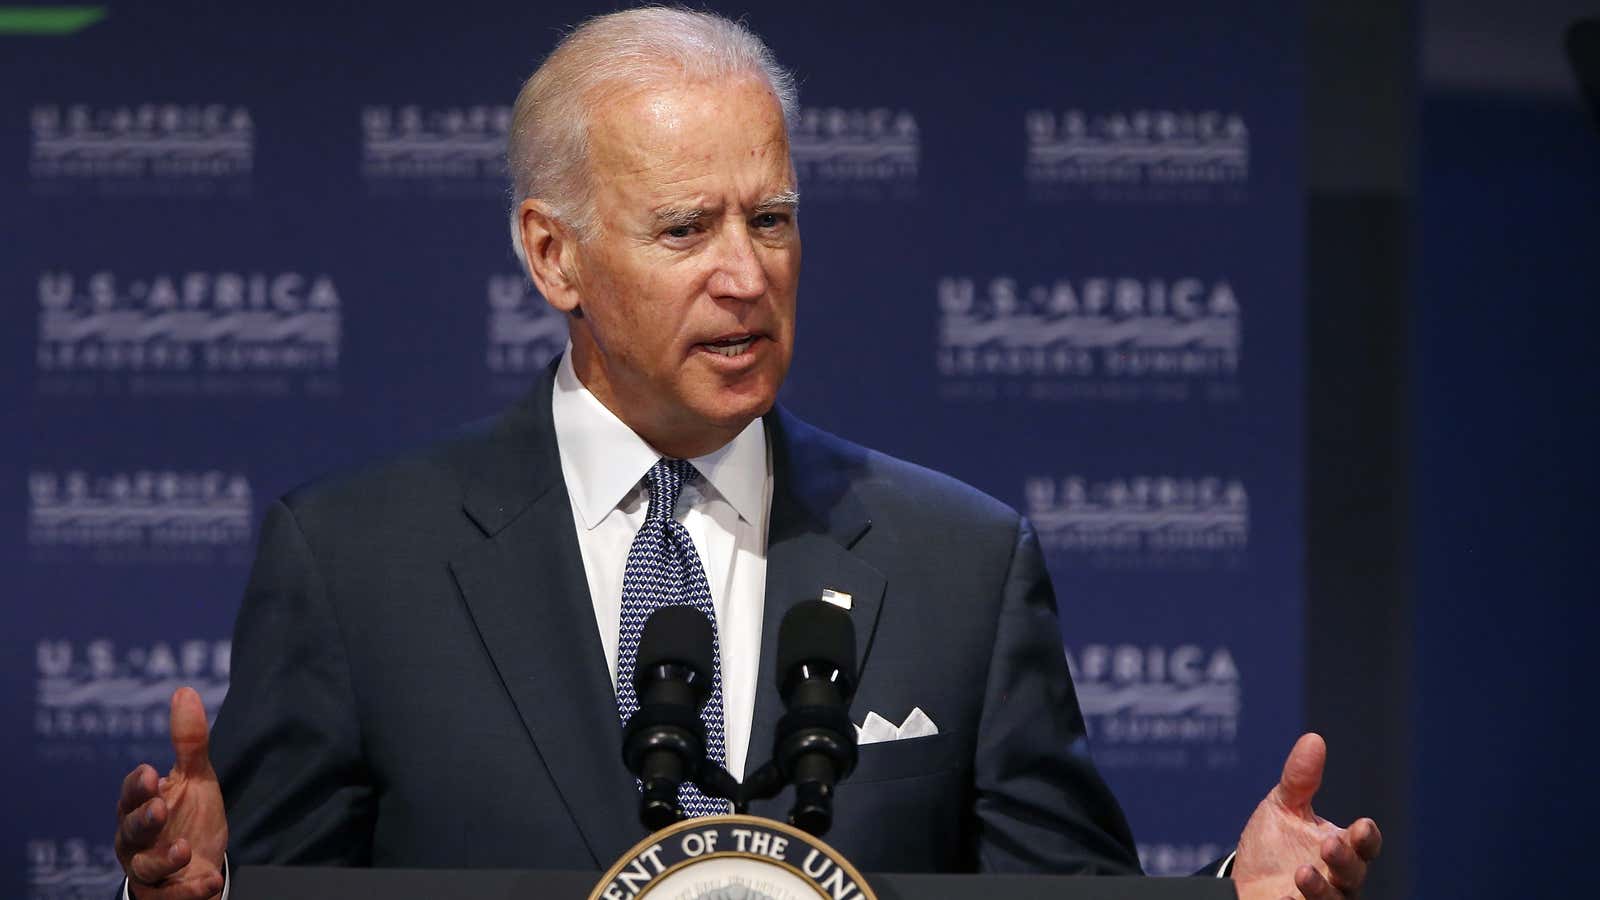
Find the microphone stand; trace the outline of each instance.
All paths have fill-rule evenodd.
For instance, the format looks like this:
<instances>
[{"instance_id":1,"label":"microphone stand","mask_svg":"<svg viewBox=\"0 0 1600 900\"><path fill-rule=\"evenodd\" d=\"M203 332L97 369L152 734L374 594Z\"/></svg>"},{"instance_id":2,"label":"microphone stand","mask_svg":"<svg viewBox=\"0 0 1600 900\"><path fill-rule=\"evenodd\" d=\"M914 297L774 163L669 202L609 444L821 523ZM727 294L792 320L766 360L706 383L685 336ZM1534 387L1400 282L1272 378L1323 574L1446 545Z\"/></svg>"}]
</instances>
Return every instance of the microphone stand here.
<instances>
[{"instance_id":1,"label":"microphone stand","mask_svg":"<svg viewBox=\"0 0 1600 900\"><path fill-rule=\"evenodd\" d=\"M747 814L750 801L769 799L778 795L788 785L775 761L769 761L753 772L745 782L739 782L721 766L706 759L692 781L705 795L732 802L735 814Z\"/></svg>"}]
</instances>

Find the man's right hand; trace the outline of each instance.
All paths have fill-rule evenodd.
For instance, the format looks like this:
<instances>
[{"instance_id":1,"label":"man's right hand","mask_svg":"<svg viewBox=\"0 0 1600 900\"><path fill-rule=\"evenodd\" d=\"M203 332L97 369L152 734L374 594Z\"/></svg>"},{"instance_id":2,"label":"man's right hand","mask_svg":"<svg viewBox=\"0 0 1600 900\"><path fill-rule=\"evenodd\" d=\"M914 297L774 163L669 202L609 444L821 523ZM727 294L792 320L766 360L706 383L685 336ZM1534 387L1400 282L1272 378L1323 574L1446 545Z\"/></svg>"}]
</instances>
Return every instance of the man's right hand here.
<instances>
[{"instance_id":1,"label":"man's right hand","mask_svg":"<svg viewBox=\"0 0 1600 900\"><path fill-rule=\"evenodd\" d=\"M118 806L118 828L115 840L115 853L129 881L130 894L137 900L206 900L219 894L223 887L223 858L227 843L227 826L221 790L208 756L208 729L202 700L192 688L179 688L171 698L170 732L176 759L170 774L160 779L154 767L143 763L124 779Z\"/></svg>"}]
</instances>

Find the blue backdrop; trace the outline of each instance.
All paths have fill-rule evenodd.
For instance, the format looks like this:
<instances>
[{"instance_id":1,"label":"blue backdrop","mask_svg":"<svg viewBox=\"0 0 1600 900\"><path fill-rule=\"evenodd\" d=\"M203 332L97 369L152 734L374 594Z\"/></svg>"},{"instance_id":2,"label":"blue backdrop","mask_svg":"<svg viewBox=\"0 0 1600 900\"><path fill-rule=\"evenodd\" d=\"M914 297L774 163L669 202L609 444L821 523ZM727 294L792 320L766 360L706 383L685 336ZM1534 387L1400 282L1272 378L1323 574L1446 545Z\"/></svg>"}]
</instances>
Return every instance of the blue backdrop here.
<instances>
[{"instance_id":1,"label":"blue backdrop","mask_svg":"<svg viewBox=\"0 0 1600 900\"><path fill-rule=\"evenodd\" d=\"M1149 871L1186 872L1225 852L1301 726L1302 496L1302 16L1297 2L1216 2L1201 19L1178 0L1128 0L982 11L958 4L735 6L800 76L803 118L794 136L807 248L797 358L782 401L824 428L963 478L1028 513L1039 527L1060 597L1064 635L1098 760L1127 808ZM109 4L100 19L56 35L0 33L0 373L0 561L5 577L0 766L23 783L24 808L0 821L0 896L99 898L114 880L112 798L122 774L142 759L166 766L165 699L177 684L195 684L213 708L227 690L230 627L263 506L299 481L430 437L509 404L562 341L562 325L530 290L506 244L503 150L511 98L564 26L597 9L573 2L518 9L492 4L287 10L276 4Z\"/></svg>"}]
</instances>

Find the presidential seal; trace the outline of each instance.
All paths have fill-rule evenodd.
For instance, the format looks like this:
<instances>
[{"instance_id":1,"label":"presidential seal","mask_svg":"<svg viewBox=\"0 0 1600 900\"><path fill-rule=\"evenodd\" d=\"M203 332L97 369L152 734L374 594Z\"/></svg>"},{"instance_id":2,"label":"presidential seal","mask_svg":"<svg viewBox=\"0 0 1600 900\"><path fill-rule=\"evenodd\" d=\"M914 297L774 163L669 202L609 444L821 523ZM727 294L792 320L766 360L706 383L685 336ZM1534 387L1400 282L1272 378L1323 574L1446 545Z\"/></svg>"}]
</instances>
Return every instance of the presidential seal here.
<instances>
[{"instance_id":1,"label":"presidential seal","mask_svg":"<svg viewBox=\"0 0 1600 900\"><path fill-rule=\"evenodd\" d=\"M629 850L608 870L588 900L632 900L645 897L661 900L877 900L869 886L852 865L820 839L783 823L746 815L724 815L684 820L654 833Z\"/></svg>"}]
</instances>

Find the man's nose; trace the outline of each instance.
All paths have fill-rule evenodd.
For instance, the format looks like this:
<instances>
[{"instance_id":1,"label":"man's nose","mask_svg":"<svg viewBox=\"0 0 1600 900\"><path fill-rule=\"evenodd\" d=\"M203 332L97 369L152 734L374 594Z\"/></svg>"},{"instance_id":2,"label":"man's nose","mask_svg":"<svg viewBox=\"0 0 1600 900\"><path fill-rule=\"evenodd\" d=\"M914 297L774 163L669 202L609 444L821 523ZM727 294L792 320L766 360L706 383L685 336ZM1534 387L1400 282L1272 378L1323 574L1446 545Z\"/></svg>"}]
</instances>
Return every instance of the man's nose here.
<instances>
[{"instance_id":1,"label":"man's nose","mask_svg":"<svg viewBox=\"0 0 1600 900\"><path fill-rule=\"evenodd\" d=\"M768 289L767 278L755 244L743 228L732 228L721 236L716 268L707 286L711 296L745 300L759 299Z\"/></svg>"}]
</instances>

